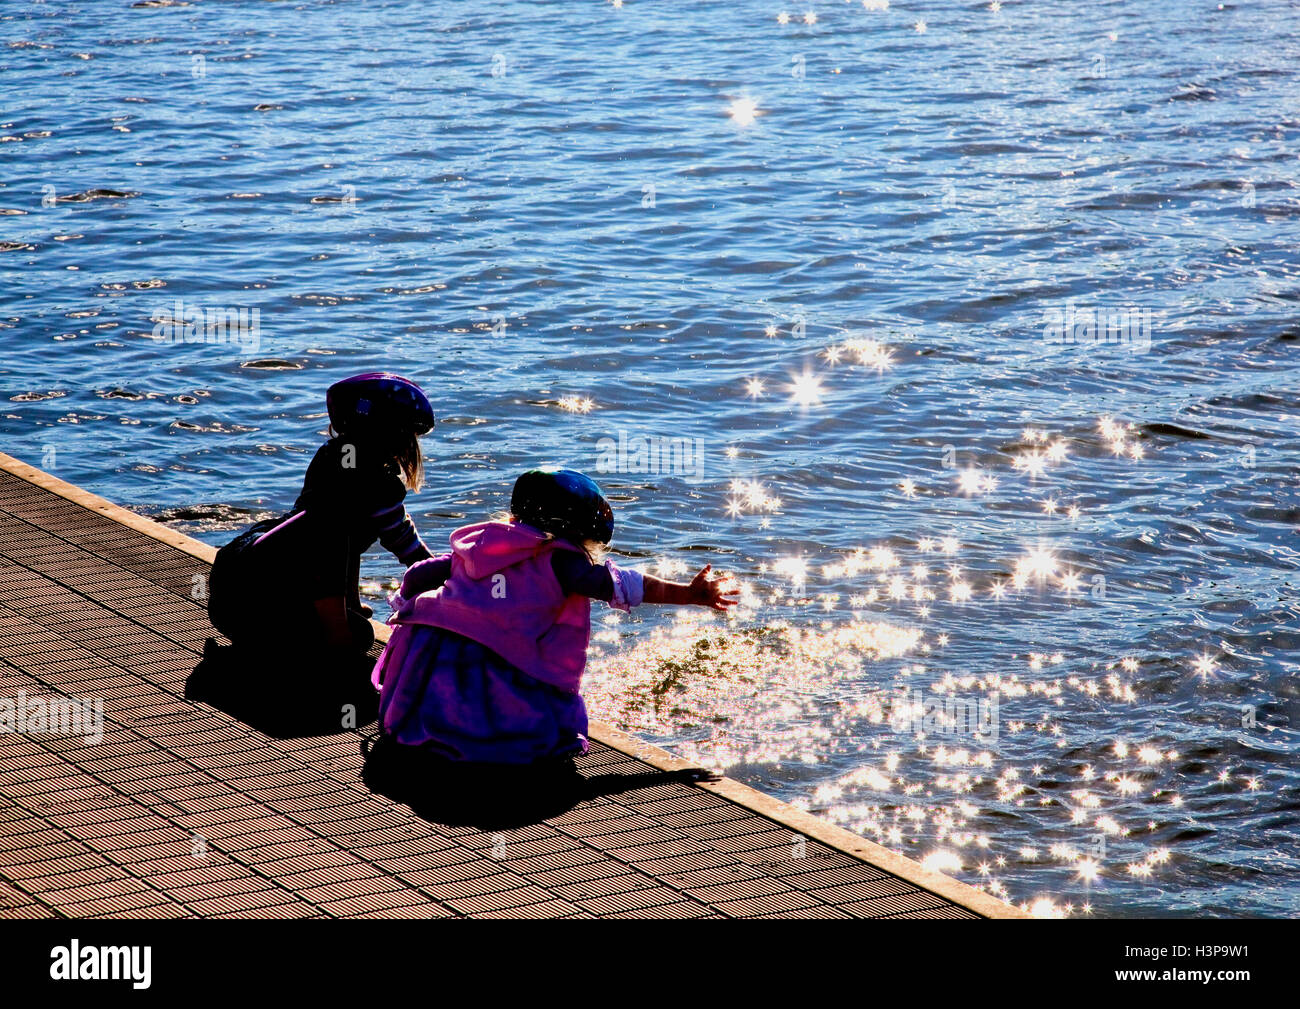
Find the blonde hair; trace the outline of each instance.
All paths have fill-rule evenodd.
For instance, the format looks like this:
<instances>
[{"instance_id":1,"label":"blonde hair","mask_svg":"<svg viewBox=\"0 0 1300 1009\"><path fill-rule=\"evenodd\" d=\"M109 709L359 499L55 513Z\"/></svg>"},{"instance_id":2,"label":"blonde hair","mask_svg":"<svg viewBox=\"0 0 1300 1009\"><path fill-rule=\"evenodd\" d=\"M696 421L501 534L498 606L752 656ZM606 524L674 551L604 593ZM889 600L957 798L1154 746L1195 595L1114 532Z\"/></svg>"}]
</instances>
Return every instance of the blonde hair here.
<instances>
[{"instance_id":1,"label":"blonde hair","mask_svg":"<svg viewBox=\"0 0 1300 1009\"><path fill-rule=\"evenodd\" d=\"M418 436L412 432L408 432L399 437L393 460L401 471L408 490L417 494L423 486L425 473L424 462Z\"/></svg>"},{"instance_id":2,"label":"blonde hair","mask_svg":"<svg viewBox=\"0 0 1300 1009\"><path fill-rule=\"evenodd\" d=\"M397 468L407 488L413 493L418 493L422 488L425 476L424 460L418 436L411 432L405 432L387 439L372 439L362 435L355 436L354 440L359 442L365 439L365 443L384 453ZM328 428L328 434L331 439L346 437L331 424Z\"/></svg>"}]
</instances>

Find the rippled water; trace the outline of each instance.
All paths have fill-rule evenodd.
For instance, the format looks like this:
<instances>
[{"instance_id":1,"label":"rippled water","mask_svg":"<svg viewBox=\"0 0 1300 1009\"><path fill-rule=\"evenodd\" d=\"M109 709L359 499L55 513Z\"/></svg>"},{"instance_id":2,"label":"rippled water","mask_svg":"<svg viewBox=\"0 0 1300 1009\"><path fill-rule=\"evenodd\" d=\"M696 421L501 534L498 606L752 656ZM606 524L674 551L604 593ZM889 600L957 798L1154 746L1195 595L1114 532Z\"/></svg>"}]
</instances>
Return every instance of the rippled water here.
<instances>
[{"instance_id":1,"label":"rippled water","mask_svg":"<svg viewBox=\"0 0 1300 1009\"><path fill-rule=\"evenodd\" d=\"M428 540L498 510L516 473L539 462L597 470L602 437L700 438L700 472L603 474L619 513L615 555L683 573L708 560L743 579L749 604L731 623L660 611L601 621L588 689L594 712L1044 914L1295 914L1300 911L1295 469L1300 460L1298 186L1300 19L1295 3L817 3L784 8L778 3L191 2L187 4L9 3L0 12L0 383L4 450L220 544L241 524L287 508L324 427L322 390L338 377L380 367L411 374L435 395L440 425L427 440L431 485L409 503ZM181 307L258 311L256 341L169 345L153 333ZM1052 344L1044 325L1068 307L1150 311L1127 344ZM908 701L947 696L974 704L997 738L902 722ZM366 588L379 604L396 562L376 553Z\"/></svg>"}]
</instances>

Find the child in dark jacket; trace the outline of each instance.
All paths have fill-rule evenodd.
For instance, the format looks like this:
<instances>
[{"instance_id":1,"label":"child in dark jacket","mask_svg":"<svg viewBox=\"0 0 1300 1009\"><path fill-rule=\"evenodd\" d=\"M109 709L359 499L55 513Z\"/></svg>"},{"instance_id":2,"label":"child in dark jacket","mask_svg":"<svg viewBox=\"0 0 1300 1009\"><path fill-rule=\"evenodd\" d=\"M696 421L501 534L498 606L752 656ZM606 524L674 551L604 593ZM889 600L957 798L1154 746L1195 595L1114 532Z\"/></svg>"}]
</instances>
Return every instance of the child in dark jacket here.
<instances>
[{"instance_id":1,"label":"child in dark jacket","mask_svg":"<svg viewBox=\"0 0 1300 1009\"><path fill-rule=\"evenodd\" d=\"M330 387L327 397L332 437L317 451L307 471L301 492L290 514L256 524L218 552L209 583L209 614L214 626L240 648L361 655L374 643L368 609L359 602L360 555L378 541L408 567L430 556L403 505L407 490L419 490L424 475L418 437L433 427L432 407L417 385L397 375L374 373L349 378Z\"/></svg>"}]
</instances>

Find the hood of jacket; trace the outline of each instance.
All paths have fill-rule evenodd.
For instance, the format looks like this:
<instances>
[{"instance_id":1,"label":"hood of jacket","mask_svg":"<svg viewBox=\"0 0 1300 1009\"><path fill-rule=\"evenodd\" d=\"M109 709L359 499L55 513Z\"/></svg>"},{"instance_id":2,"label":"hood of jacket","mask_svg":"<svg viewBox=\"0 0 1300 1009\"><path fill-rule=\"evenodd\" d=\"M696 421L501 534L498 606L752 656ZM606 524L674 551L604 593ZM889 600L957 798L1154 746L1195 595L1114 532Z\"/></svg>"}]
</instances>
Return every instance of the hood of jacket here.
<instances>
[{"instance_id":1,"label":"hood of jacket","mask_svg":"<svg viewBox=\"0 0 1300 1009\"><path fill-rule=\"evenodd\" d=\"M546 533L524 524L489 521L463 527L454 532L450 540L453 552L463 562L467 574L473 579L482 579L528 559L553 546L568 547L566 543L558 543Z\"/></svg>"}]
</instances>

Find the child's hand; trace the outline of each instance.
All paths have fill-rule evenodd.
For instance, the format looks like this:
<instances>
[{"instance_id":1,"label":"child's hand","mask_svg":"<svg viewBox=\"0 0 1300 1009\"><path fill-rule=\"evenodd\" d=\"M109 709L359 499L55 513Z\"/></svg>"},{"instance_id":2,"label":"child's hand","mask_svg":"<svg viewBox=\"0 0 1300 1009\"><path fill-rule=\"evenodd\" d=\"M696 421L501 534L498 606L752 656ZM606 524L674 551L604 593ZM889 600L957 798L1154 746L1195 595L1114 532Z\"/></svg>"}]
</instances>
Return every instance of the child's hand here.
<instances>
[{"instance_id":1,"label":"child's hand","mask_svg":"<svg viewBox=\"0 0 1300 1009\"><path fill-rule=\"evenodd\" d=\"M731 576L725 575L710 577L711 565L707 565L695 575L689 586L690 602L723 611L738 604L739 591L738 587L722 588L724 584L732 581Z\"/></svg>"},{"instance_id":2,"label":"child's hand","mask_svg":"<svg viewBox=\"0 0 1300 1009\"><path fill-rule=\"evenodd\" d=\"M429 557L410 566L404 574L399 592L400 596L406 600L413 599L424 592L437 588L445 583L450 574L450 555L444 555L440 557Z\"/></svg>"},{"instance_id":3,"label":"child's hand","mask_svg":"<svg viewBox=\"0 0 1300 1009\"><path fill-rule=\"evenodd\" d=\"M665 581L648 574L643 576L644 602L672 605L701 605L720 610L726 610L738 604L739 588L734 586L724 589L723 585L732 580L730 575L710 577L711 565L707 565L698 572L689 584Z\"/></svg>"}]
</instances>

